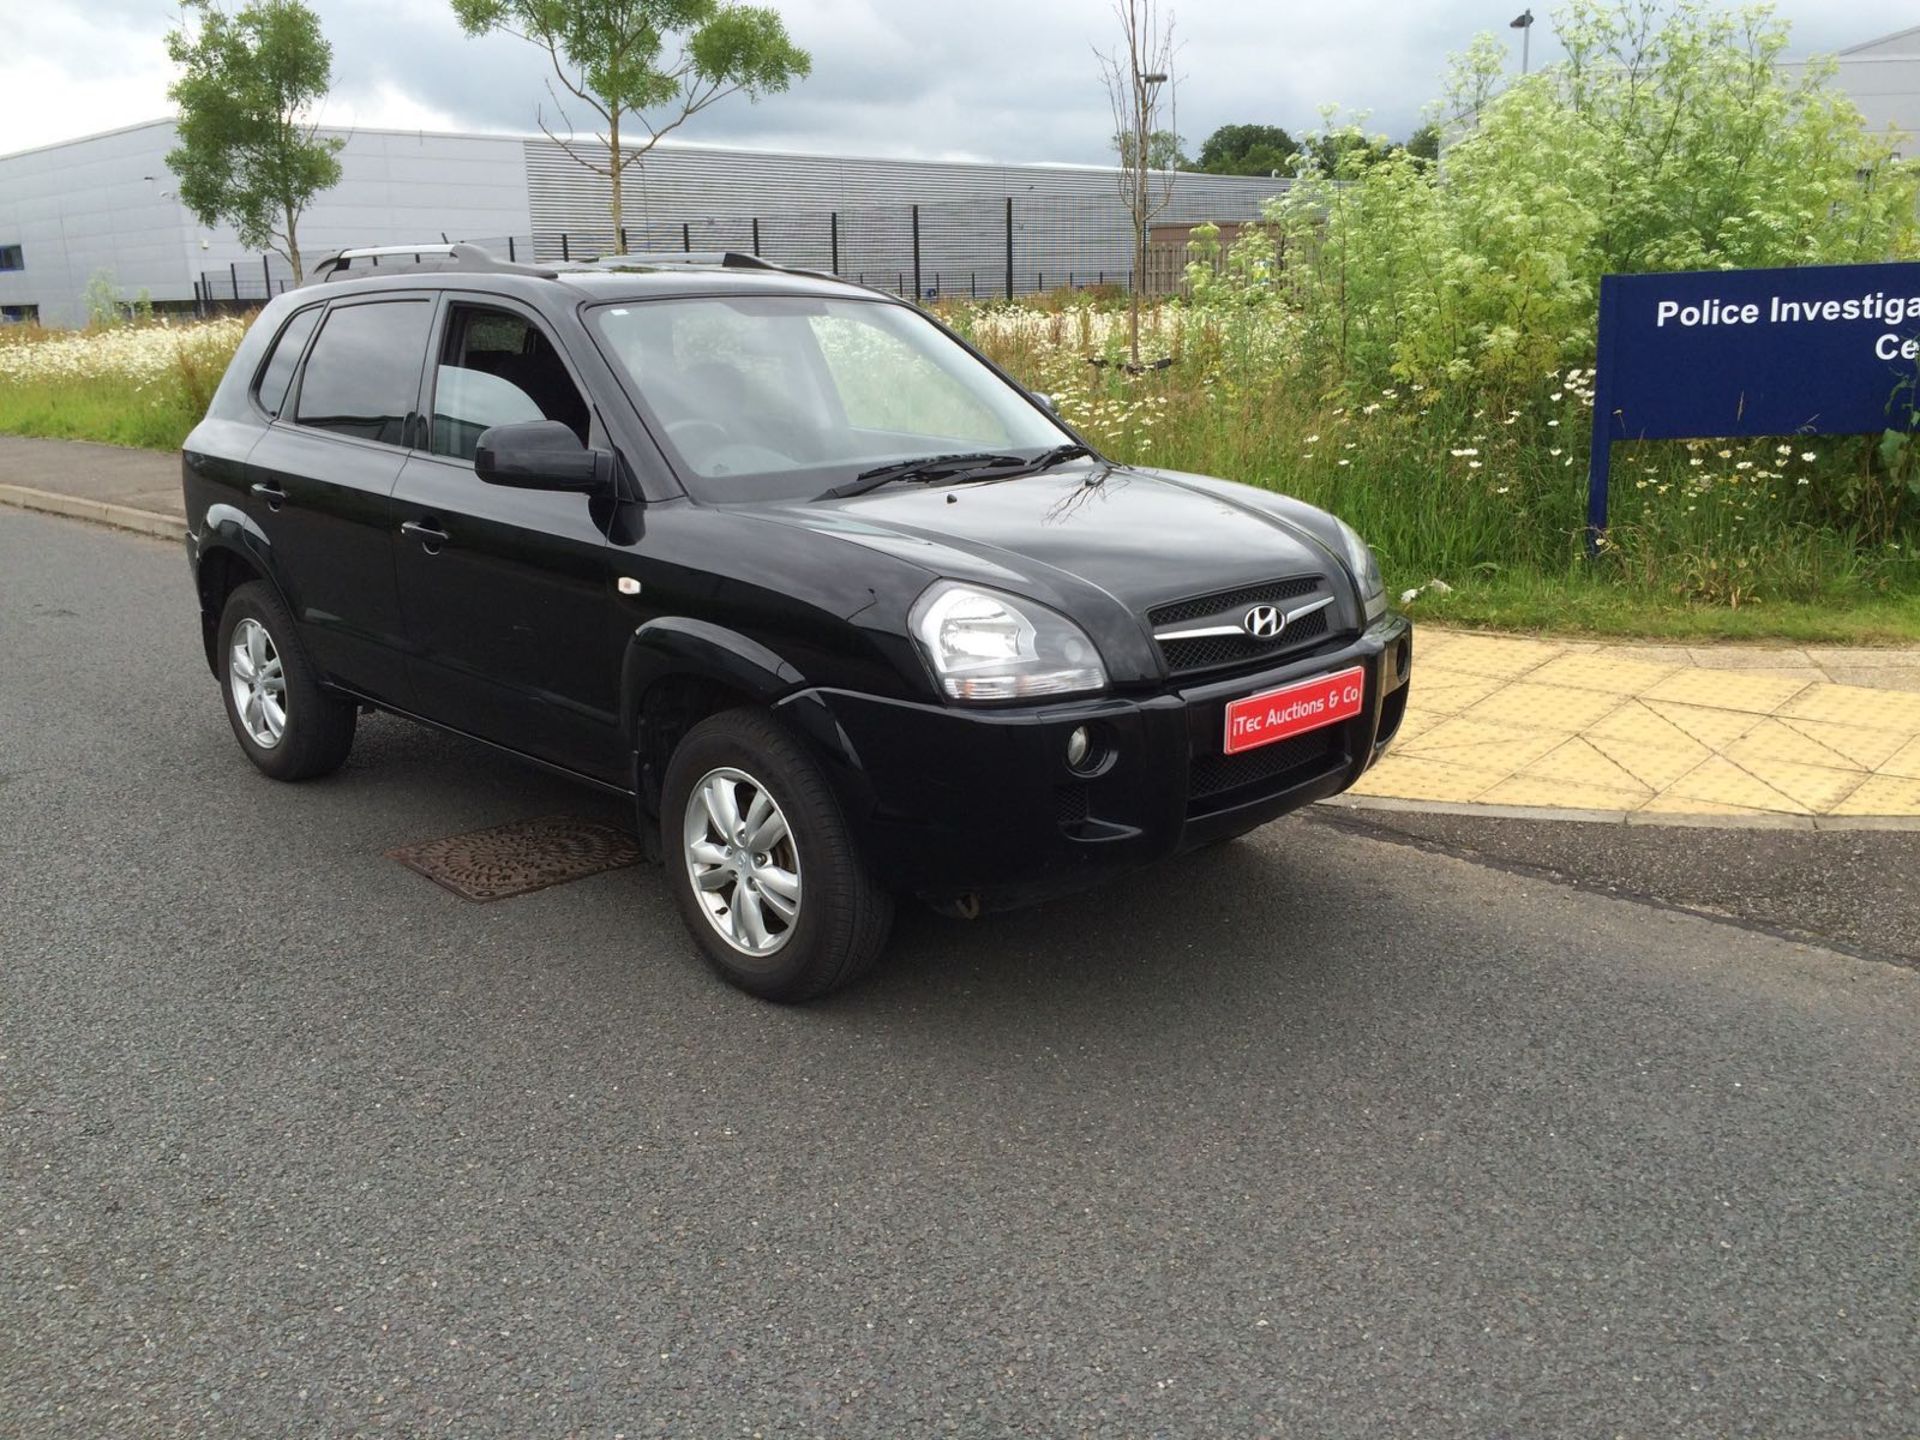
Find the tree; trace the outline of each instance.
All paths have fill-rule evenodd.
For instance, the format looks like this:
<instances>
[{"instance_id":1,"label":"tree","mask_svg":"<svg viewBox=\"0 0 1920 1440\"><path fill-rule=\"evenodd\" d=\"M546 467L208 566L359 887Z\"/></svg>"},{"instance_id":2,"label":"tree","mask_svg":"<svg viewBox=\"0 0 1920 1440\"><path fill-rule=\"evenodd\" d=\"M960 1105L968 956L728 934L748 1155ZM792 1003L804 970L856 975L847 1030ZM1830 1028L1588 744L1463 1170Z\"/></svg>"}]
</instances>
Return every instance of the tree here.
<instances>
[{"instance_id":1,"label":"tree","mask_svg":"<svg viewBox=\"0 0 1920 1440\"><path fill-rule=\"evenodd\" d=\"M1395 151L1384 136L1368 135L1356 125L1326 129L1307 138L1302 147L1316 172L1329 176L1346 176L1375 164Z\"/></svg>"},{"instance_id":2,"label":"tree","mask_svg":"<svg viewBox=\"0 0 1920 1440\"><path fill-rule=\"evenodd\" d=\"M1438 161L1441 148L1441 132L1438 123L1429 122L1416 129L1409 138L1404 147L1407 153L1415 159L1431 164Z\"/></svg>"},{"instance_id":3,"label":"tree","mask_svg":"<svg viewBox=\"0 0 1920 1440\"><path fill-rule=\"evenodd\" d=\"M1174 175L1170 166L1156 169L1155 162L1177 154L1179 141L1174 131L1173 20L1160 17L1157 0L1115 0L1114 11L1123 31L1121 44L1108 53L1094 49L1110 101L1119 166L1119 189L1133 226L1134 260L1129 308L1129 346L1132 363L1139 364L1139 301L1146 281L1149 230L1153 217L1165 209L1171 198ZM1166 125L1161 124L1163 94Z\"/></svg>"},{"instance_id":4,"label":"tree","mask_svg":"<svg viewBox=\"0 0 1920 1440\"><path fill-rule=\"evenodd\" d=\"M289 261L296 282L304 277L297 232L300 217L315 196L339 182L341 138L320 136L309 115L330 88L332 52L313 11L298 0L254 0L230 16L210 0L186 0L181 27L166 36L169 58L184 69L167 93L178 107L178 145L164 159L179 181L179 198L202 224L231 223L244 246L279 253Z\"/></svg>"},{"instance_id":5,"label":"tree","mask_svg":"<svg viewBox=\"0 0 1920 1440\"><path fill-rule=\"evenodd\" d=\"M1147 139L1147 169L1154 171L1173 171L1192 168L1192 163L1183 151L1184 137L1167 130L1155 130ZM1114 136L1113 145L1123 167L1132 165L1132 154L1138 138L1134 134L1122 132Z\"/></svg>"},{"instance_id":6,"label":"tree","mask_svg":"<svg viewBox=\"0 0 1920 1440\"><path fill-rule=\"evenodd\" d=\"M786 90L793 80L810 74L811 55L791 42L781 18L773 9L716 0L452 0L454 13L469 37L497 31L528 41L546 52L560 88L598 115L603 128L595 136L601 155L589 153L577 144L569 121L564 139L539 118L541 127L576 163L609 181L613 249L624 255L622 183L625 167L638 161L665 136L714 103L743 92L752 100ZM646 133L645 141L629 147L622 140L622 121L632 115Z\"/></svg>"},{"instance_id":7,"label":"tree","mask_svg":"<svg viewBox=\"0 0 1920 1440\"><path fill-rule=\"evenodd\" d=\"M1603 274L1859 263L1920 253L1920 168L1900 158L1895 134L1873 131L1834 81L1832 62L1784 68L1788 31L1764 5L1725 10L1688 0L1657 8L1643 0L1568 0L1554 15L1564 60L1495 91L1497 46L1477 41L1457 63L1444 114L1451 116L1445 172L1405 151L1362 163L1374 143L1350 128L1328 137L1335 164L1310 174L1267 208L1288 249L1287 296L1297 307L1300 351L1367 388L1405 381L1475 393L1474 403L1521 393L1554 370L1592 363L1599 279Z\"/></svg>"},{"instance_id":8,"label":"tree","mask_svg":"<svg viewBox=\"0 0 1920 1440\"><path fill-rule=\"evenodd\" d=\"M1262 176L1291 174L1300 147L1290 134L1280 126L1261 124L1229 124L1217 128L1201 146L1196 166L1202 172L1218 175Z\"/></svg>"}]
</instances>

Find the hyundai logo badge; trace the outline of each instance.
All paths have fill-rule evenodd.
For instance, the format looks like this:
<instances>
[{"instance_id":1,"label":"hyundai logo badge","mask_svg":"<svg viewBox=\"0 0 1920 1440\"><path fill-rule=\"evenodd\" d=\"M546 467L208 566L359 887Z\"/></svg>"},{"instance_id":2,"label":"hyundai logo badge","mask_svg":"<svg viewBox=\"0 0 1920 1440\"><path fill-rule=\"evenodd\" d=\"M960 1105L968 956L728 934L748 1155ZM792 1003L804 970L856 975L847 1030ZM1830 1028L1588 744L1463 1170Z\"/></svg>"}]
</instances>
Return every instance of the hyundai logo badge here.
<instances>
[{"instance_id":1,"label":"hyundai logo badge","mask_svg":"<svg viewBox=\"0 0 1920 1440\"><path fill-rule=\"evenodd\" d=\"M1242 625L1249 635L1261 639L1272 639L1279 635L1285 623L1284 618L1278 609L1271 605L1259 605L1251 608L1244 615Z\"/></svg>"}]
</instances>

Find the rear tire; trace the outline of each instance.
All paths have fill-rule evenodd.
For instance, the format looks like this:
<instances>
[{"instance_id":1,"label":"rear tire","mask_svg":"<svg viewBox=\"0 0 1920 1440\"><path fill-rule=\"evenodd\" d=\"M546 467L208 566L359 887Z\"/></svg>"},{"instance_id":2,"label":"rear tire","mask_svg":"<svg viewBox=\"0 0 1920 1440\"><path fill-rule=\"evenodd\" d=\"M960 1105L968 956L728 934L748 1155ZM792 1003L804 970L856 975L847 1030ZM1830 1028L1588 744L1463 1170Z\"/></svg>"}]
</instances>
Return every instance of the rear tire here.
<instances>
[{"instance_id":1,"label":"rear tire","mask_svg":"<svg viewBox=\"0 0 1920 1440\"><path fill-rule=\"evenodd\" d=\"M702 955L732 984L762 998L790 1003L812 999L851 982L872 967L884 947L893 919L893 900L870 875L824 774L796 740L765 711L743 708L710 717L692 728L677 747L664 775L660 825L668 877L686 925Z\"/></svg>"},{"instance_id":2,"label":"rear tire","mask_svg":"<svg viewBox=\"0 0 1920 1440\"><path fill-rule=\"evenodd\" d=\"M236 588L226 602L217 631L222 695L229 722L244 753L264 774L279 780L298 781L332 773L345 761L354 740L358 705L323 689L299 642L291 616L275 591L264 582L254 581Z\"/></svg>"}]
</instances>

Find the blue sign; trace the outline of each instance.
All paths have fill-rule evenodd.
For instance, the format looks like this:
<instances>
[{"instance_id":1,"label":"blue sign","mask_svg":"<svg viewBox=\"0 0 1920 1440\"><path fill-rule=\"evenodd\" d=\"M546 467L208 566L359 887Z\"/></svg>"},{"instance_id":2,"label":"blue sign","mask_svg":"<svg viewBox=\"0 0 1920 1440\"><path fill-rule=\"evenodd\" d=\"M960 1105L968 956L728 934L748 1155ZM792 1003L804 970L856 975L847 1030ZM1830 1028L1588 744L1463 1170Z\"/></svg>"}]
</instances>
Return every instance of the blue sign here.
<instances>
[{"instance_id":1,"label":"blue sign","mask_svg":"<svg viewBox=\"0 0 1920 1440\"><path fill-rule=\"evenodd\" d=\"M1920 263L1604 276L1601 282L1588 519L1590 546L1607 527L1610 444L1619 440L1853 434L1888 429L1895 391L1920 371Z\"/></svg>"}]
</instances>

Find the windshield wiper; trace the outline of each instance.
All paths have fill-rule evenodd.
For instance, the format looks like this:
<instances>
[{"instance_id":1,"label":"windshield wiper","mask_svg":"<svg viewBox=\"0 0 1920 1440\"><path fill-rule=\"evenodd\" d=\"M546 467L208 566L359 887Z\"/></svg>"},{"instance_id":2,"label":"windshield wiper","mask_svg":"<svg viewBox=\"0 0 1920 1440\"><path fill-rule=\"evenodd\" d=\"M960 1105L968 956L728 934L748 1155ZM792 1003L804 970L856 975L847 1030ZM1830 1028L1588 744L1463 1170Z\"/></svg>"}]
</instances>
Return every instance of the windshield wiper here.
<instances>
[{"instance_id":1,"label":"windshield wiper","mask_svg":"<svg viewBox=\"0 0 1920 1440\"><path fill-rule=\"evenodd\" d=\"M1054 447L1031 460L1025 468L1035 471L1044 470L1073 459L1093 456L1094 452L1084 444L1076 443L1066 443Z\"/></svg>"},{"instance_id":2,"label":"windshield wiper","mask_svg":"<svg viewBox=\"0 0 1920 1440\"><path fill-rule=\"evenodd\" d=\"M1094 452L1083 444L1066 442L1031 458L988 452L962 453L921 457L891 463L862 472L852 481L829 489L813 499L818 500L846 498L862 494L894 481L931 482L978 470L1010 470L1029 473L1045 470L1073 459L1092 456Z\"/></svg>"},{"instance_id":3,"label":"windshield wiper","mask_svg":"<svg viewBox=\"0 0 1920 1440\"><path fill-rule=\"evenodd\" d=\"M831 488L812 498L816 500L848 498L863 494L895 481L932 482L965 472L982 469L1026 468L1032 463L1024 457L990 452L969 452L921 457L889 463L860 473L854 480Z\"/></svg>"}]
</instances>

